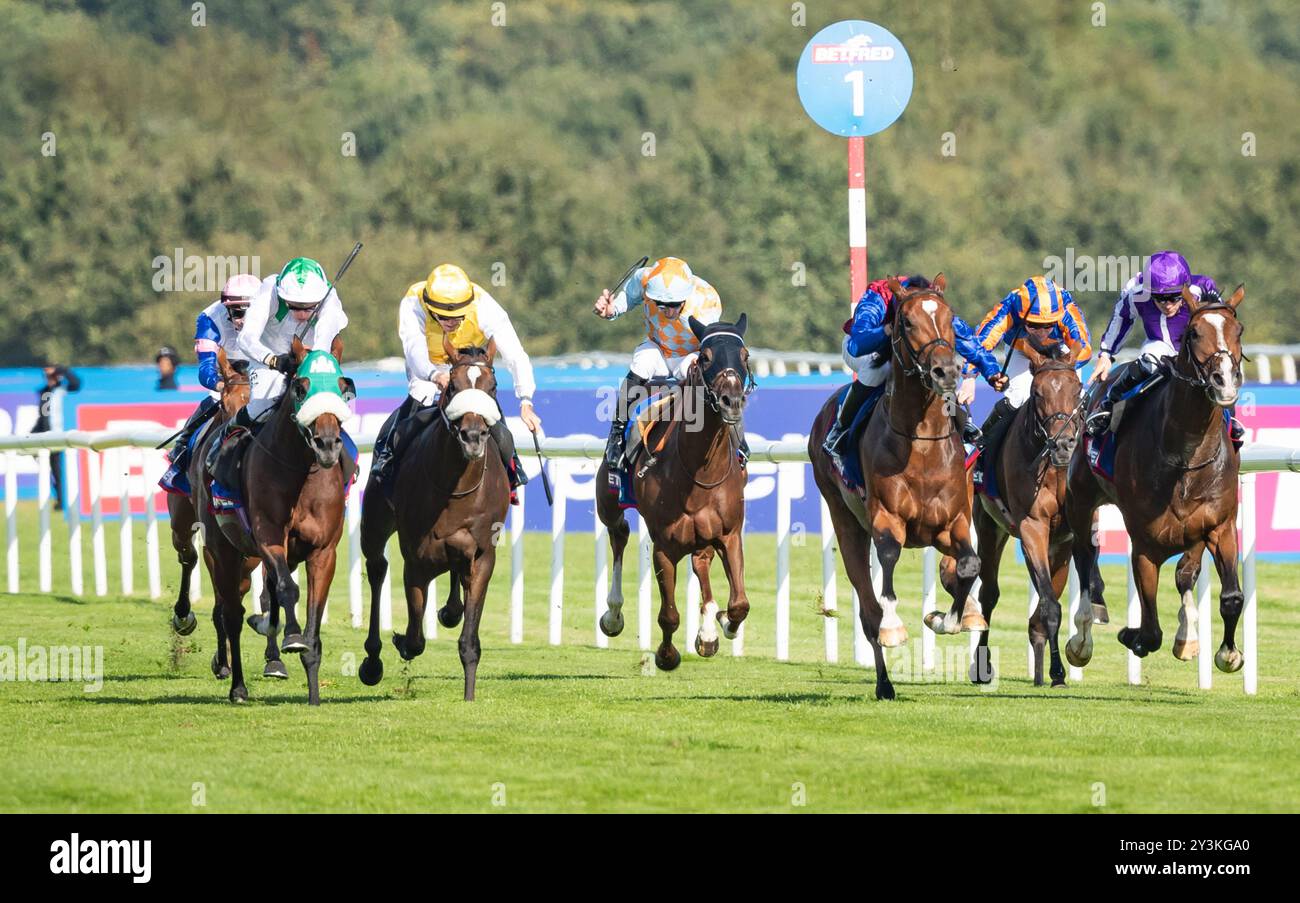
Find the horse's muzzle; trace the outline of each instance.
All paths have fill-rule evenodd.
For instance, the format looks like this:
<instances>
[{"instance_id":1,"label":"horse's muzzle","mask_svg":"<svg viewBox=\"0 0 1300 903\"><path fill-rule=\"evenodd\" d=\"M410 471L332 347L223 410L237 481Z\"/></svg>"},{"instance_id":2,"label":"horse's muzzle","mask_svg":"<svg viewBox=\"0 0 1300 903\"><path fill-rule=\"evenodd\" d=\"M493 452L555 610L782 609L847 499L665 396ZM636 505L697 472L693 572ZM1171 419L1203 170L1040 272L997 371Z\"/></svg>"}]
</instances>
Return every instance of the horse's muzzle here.
<instances>
[{"instance_id":1,"label":"horse's muzzle","mask_svg":"<svg viewBox=\"0 0 1300 903\"><path fill-rule=\"evenodd\" d=\"M323 469L328 469L337 464L342 454L343 444L341 438L337 435L332 436L311 436L310 446L318 464Z\"/></svg>"},{"instance_id":2,"label":"horse's muzzle","mask_svg":"<svg viewBox=\"0 0 1300 903\"><path fill-rule=\"evenodd\" d=\"M485 425L462 425L457 427L456 432L457 439L463 454L467 460L478 460L484 456L486 449L486 442L489 432Z\"/></svg>"},{"instance_id":3,"label":"horse's muzzle","mask_svg":"<svg viewBox=\"0 0 1300 903\"><path fill-rule=\"evenodd\" d=\"M1211 400L1216 404L1223 407L1228 407L1236 403L1240 394L1243 379L1240 367L1229 371L1218 369L1211 371L1207 380L1207 391Z\"/></svg>"}]
</instances>

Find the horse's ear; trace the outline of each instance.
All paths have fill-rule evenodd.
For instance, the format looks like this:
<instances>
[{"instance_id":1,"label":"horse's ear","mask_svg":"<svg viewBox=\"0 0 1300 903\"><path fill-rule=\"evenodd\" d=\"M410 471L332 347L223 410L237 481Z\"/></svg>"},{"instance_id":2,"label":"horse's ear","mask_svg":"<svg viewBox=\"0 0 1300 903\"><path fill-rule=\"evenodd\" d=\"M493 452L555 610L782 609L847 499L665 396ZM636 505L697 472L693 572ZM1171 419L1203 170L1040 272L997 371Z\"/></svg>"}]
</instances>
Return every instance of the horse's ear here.
<instances>
[{"instance_id":1,"label":"horse's ear","mask_svg":"<svg viewBox=\"0 0 1300 903\"><path fill-rule=\"evenodd\" d=\"M697 341L703 339L706 326L692 316L688 315L688 324Z\"/></svg>"},{"instance_id":2,"label":"horse's ear","mask_svg":"<svg viewBox=\"0 0 1300 903\"><path fill-rule=\"evenodd\" d=\"M228 363L233 373L243 376L247 376L250 364L248 360L243 359L239 359Z\"/></svg>"},{"instance_id":3,"label":"horse's ear","mask_svg":"<svg viewBox=\"0 0 1300 903\"><path fill-rule=\"evenodd\" d=\"M350 403L356 399L356 389L354 380L347 377L339 377L339 384L340 391L345 402Z\"/></svg>"},{"instance_id":4,"label":"horse's ear","mask_svg":"<svg viewBox=\"0 0 1300 903\"><path fill-rule=\"evenodd\" d=\"M492 366L497 352L497 346L494 338L488 340L486 351L489 366Z\"/></svg>"},{"instance_id":5,"label":"horse's ear","mask_svg":"<svg viewBox=\"0 0 1300 903\"><path fill-rule=\"evenodd\" d=\"M1032 339L1027 339L1021 349L1029 362L1031 371L1037 371L1047 359L1047 355L1036 345Z\"/></svg>"},{"instance_id":6,"label":"horse's ear","mask_svg":"<svg viewBox=\"0 0 1300 903\"><path fill-rule=\"evenodd\" d=\"M1183 301L1189 311L1194 312L1200 305L1200 299L1198 295L1191 291L1190 285L1184 285L1181 292Z\"/></svg>"},{"instance_id":7,"label":"horse's ear","mask_svg":"<svg viewBox=\"0 0 1300 903\"><path fill-rule=\"evenodd\" d=\"M293 397L296 402L300 403L305 399L310 387L310 381L306 378L293 379L291 383L291 392Z\"/></svg>"},{"instance_id":8,"label":"horse's ear","mask_svg":"<svg viewBox=\"0 0 1300 903\"><path fill-rule=\"evenodd\" d=\"M448 335L444 332L442 338L442 345L444 353L447 357L449 362L453 367L458 363L459 357L459 353L450 340Z\"/></svg>"},{"instance_id":9,"label":"horse's ear","mask_svg":"<svg viewBox=\"0 0 1300 903\"><path fill-rule=\"evenodd\" d=\"M1237 286L1233 293L1225 302L1229 306L1235 310L1244 298L1245 294L1244 283Z\"/></svg>"},{"instance_id":10,"label":"horse's ear","mask_svg":"<svg viewBox=\"0 0 1300 903\"><path fill-rule=\"evenodd\" d=\"M343 362L343 343L341 337L336 335L330 344L330 353L341 366Z\"/></svg>"},{"instance_id":11,"label":"horse's ear","mask_svg":"<svg viewBox=\"0 0 1300 903\"><path fill-rule=\"evenodd\" d=\"M894 296L900 296L905 291L901 283L896 277L890 276L887 284L889 289Z\"/></svg>"},{"instance_id":12,"label":"horse's ear","mask_svg":"<svg viewBox=\"0 0 1300 903\"><path fill-rule=\"evenodd\" d=\"M307 353L307 349L302 342L299 337L295 335L291 342L291 352L296 362L300 365Z\"/></svg>"},{"instance_id":13,"label":"horse's ear","mask_svg":"<svg viewBox=\"0 0 1300 903\"><path fill-rule=\"evenodd\" d=\"M235 374L234 370L231 366L223 347L218 346L216 354L219 373L223 381L228 383Z\"/></svg>"},{"instance_id":14,"label":"horse's ear","mask_svg":"<svg viewBox=\"0 0 1300 903\"><path fill-rule=\"evenodd\" d=\"M935 276L931 283L933 290L940 294L944 293L946 289L946 278L942 272L941 272Z\"/></svg>"},{"instance_id":15,"label":"horse's ear","mask_svg":"<svg viewBox=\"0 0 1300 903\"><path fill-rule=\"evenodd\" d=\"M747 327L747 313L742 313L734 325L734 329L737 334L743 338L745 332Z\"/></svg>"}]
</instances>

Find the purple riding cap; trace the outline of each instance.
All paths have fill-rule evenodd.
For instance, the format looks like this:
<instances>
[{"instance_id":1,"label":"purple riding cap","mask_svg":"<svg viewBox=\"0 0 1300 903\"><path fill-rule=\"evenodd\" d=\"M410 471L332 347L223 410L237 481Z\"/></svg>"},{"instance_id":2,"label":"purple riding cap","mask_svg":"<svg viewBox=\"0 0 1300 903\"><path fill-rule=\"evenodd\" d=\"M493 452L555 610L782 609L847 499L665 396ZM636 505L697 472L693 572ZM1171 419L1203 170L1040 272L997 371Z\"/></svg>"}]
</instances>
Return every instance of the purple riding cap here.
<instances>
[{"instance_id":1,"label":"purple riding cap","mask_svg":"<svg viewBox=\"0 0 1300 903\"><path fill-rule=\"evenodd\" d=\"M1131 279L1121 293L1100 343L1101 352L1113 357L1121 347L1135 320L1142 322L1146 342L1166 343L1171 350L1177 349L1191 312L1183 304L1172 316L1165 316L1152 299L1152 295L1179 292L1186 284L1198 298L1208 292L1218 292L1214 280L1208 276L1191 273L1189 265L1183 256L1173 251L1161 251L1151 257L1147 268ZM1148 273L1151 284L1147 288Z\"/></svg>"}]
</instances>

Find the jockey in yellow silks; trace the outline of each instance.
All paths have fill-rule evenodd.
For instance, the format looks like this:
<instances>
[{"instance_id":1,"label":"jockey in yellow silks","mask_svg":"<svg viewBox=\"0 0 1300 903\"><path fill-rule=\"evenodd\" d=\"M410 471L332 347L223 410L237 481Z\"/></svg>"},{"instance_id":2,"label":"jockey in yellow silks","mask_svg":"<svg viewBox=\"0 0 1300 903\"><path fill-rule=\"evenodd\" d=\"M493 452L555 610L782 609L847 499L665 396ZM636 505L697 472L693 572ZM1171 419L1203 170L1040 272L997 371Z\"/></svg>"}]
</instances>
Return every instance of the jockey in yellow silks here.
<instances>
[{"instance_id":1,"label":"jockey in yellow silks","mask_svg":"<svg viewBox=\"0 0 1300 903\"><path fill-rule=\"evenodd\" d=\"M699 343L689 325L690 317L705 325L717 322L721 318L722 306L718 293L712 285L693 273L685 261L675 257L665 257L634 271L616 296L606 289L595 302L594 313L611 321L639 305L643 305L646 339L634 349L629 371L621 384L618 401L612 420L605 456L610 470L620 470L631 394L655 377L671 377L682 381L697 355Z\"/></svg>"},{"instance_id":2,"label":"jockey in yellow silks","mask_svg":"<svg viewBox=\"0 0 1300 903\"><path fill-rule=\"evenodd\" d=\"M407 434L422 425L409 415L433 404L447 385L451 366L444 347L444 337L453 348L486 347L490 340L510 373L520 405L520 418L532 433L542 426L532 403L535 387L532 365L505 310L482 286L472 282L462 268L451 263L436 266L427 279L409 286L399 305L399 336L403 345L409 396L382 427L375 444L372 474L382 485L391 474L393 457L407 440ZM512 490L527 479L515 453L513 438L499 409L488 418L491 432L505 463Z\"/></svg>"}]
</instances>

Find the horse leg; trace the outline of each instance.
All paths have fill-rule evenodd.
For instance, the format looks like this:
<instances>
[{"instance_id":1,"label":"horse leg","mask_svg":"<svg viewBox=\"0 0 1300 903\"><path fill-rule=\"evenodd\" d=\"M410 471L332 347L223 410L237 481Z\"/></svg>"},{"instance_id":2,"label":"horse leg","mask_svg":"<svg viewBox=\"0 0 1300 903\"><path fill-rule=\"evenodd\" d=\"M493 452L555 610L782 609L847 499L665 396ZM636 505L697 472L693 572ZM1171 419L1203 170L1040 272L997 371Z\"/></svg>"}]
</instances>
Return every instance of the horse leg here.
<instances>
[{"instance_id":1,"label":"horse leg","mask_svg":"<svg viewBox=\"0 0 1300 903\"><path fill-rule=\"evenodd\" d=\"M672 671L680 664L680 652L672 645L672 637L680 622L679 614L675 604L675 589L677 562L656 543L653 552L655 571L661 597L661 604L658 619L663 635L661 643L655 654L655 663L661 670Z\"/></svg>"},{"instance_id":2,"label":"horse leg","mask_svg":"<svg viewBox=\"0 0 1300 903\"><path fill-rule=\"evenodd\" d=\"M1090 567L1088 583L1093 617L1099 625L1109 624L1108 608L1104 597L1105 583L1102 577L1099 565L1100 555L1100 541L1099 512L1094 512L1089 534L1089 544L1094 550Z\"/></svg>"},{"instance_id":3,"label":"horse leg","mask_svg":"<svg viewBox=\"0 0 1300 903\"><path fill-rule=\"evenodd\" d=\"M1057 645L1061 616L1061 606L1054 592L1050 555L1050 538L1047 524L1027 517L1019 525L1020 537L1030 581L1038 596L1036 609L1029 623L1029 636L1034 658L1034 685L1043 685L1043 662L1045 645L1051 644L1051 674L1053 686L1064 686L1064 670Z\"/></svg>"},{"instance_id":4,"label":"horse leg","mask_svg":"<svg viewBox=\"0 0 1300 903\"><path fill-rule=\"evenodd\" d=\"M750 609L744 582L744 562L742 534L738 531L724 536L721 543L718 547L725 575L729 585L729 599L726 613L719 612L715 616L724 636L729 639L735 639L741 626L747 617Z\"/></svg>"},{"instance_id":5,"label":"horse leg","mask_svg":"<svg viewBox=\"0 0 1300 903\"><path fill-rule=\"evenodd\" d=\"M974 516L978 547L985 551L980 556L981 567L979 576L981 583L978 602L983 617L988 624L1000 598L998 577L1003 550L1010 536L1001 530L980 503L977 504ZM969 679L976 684L990 684L995 676L988 645L990 630L980 631L976 649L969 671ZM945 557L945 564L951 562L955 579L955 560Z\"/></svg>"},{"instance_id":6,"label":"horse leg","mask_svg":"<svg viewBox=\"0 0 1300 903\"><path fill-rule=\"evenodd\" d=\"M263 565L258 561L253 567L263 569L263 586L260 599L263 615L258 620L258 624L249 624L266 635L266 646L264 654L265 663L262 677L287 680L288 672L281 658L277 640L280 630L280 609L275 605Z\"/></svg>"},{"instance_id":7,"label":"horse leg","mask_svg":"<svg viewBox=\"0 0 1300 903\"><path fill-rule=\"evenodd\" d=\"M616 637L624 630L622 575L624 553L629 540L630 528L623 510L618 507L617 498L603 488L607 486L607 472L603 463L596 479L597 493L597 515L606 526L613 559L611 583L607 595L607 611L599 618L599 627L607 637Z\"/></svg>"},{"instance_id":8,"label":"horse leg","mask_svg":"<svg viewBox=\"0 0 1300 903\"><path fill-rule=\"evenodd\" d=\"M980 610L979 603L971 597L970 591L981 570L981 559L971 542L970 521L966 513L961 513L954 520L945 534L940 534L935 545L947 558L941 572L941 582L954 599L947 614L936 611L926 614L924 622L933 632L952 635L963 631L984 632L988 629L987 620Z\"/></svg>"},{"instance_id":9,"label":"horse leg","mask_svg":"<svg viewBox=\"0 0 1300 903\"><path fill-rule=\"evenodd\" d=\"M1131 557L1135 580L1141 603L1141 624L1137 629L1126 627L1117 632L1119 641L1136 655L1142 657L1159 649L1162 643L1162 634L1159 625L1156 603L1160 562L1156 560L1153 554L1135 542Z\"/></svg>"},{"instance_id":10,"label":"horse leg","mask_svg":"<svg viewBox=\"0 0 1300 903\"><path fill-rule=\"evenodd\" d=\"M423 628L424 612L427 601L427 594L430 583L436 575L430 566L420 560L407 560L405 564L403 577L408 616L408 621L405 634L394 633L392 637L393 644L404 661L409 661L423 653L426 643ZM451 578L454 583L459 578L453 571Z\"/></svg>"},{"instance_id":11,"label":"horse leg","mask_svg":"<svg viewBox=\"0 0 1300 903\"><path fill-rule=\"evenodd\" d=\"M229 548L223 548L213 555L212 573L214 594L214 606L221 612L224 624L225 641L229 644L231 685L228 696L231 702L240 703L247 700L248 694L243 675L240 642L244 612L240 590L240 560L237 552Z\"/></svg>"},{"instance_id":12,"label":"horse leg","mask_svg":"<svg viewBox=\"0 0 1300 903\"><path fill-rule=\"evenodd\" d=\"M1238 545L1234 518L1221 525L1211 534L1209 542L1221 583L1220 602L1220 611L1224 626L1223 640L1215 656L1215 664L1221 671L1232 673L1240 670L1244 663L1244 657L1235 644L1235 631L1244 606L1244 594L1238 579L1237 564Z\"/></svg>"},{"instance_id":13,"label":"horse leg","mask_svg":"<svg viewBox=\"0 0 1300 903\"><path fill-rule=\"evenodd\" d=\"M301 653L307 650L308 645L296 616L296 606L300 593L299 588L293 577L293 570L289 564L285 547L279 544L263 547L262 561L266 569L265 577L271 593L271 614L252 619L252 623L259 632L270 629L271 618L275 615L277 607L284 615L284 637L281 650L287 653Z\"/></svg>"},{"instance_id":14,"label":"horse leg","mask_svg":"<svg viewBox=\"0 0 1300 903\"><path fill-rule=\"evenodd\" d=\"M465 612L465 599L468 594L468 585L471 578L470 573L463 576L454 570L449 573L449 586L447 599L443 606L437 610L436 615L440 624L447 629L453 629L460 624Z\"/></svg>"},{"instance_id":15,"label":"horse leg","mask_svg":"<svg viewBox=\"0 0 1300 903\"><path fill-rule=\"evenodd\" d=\"M365 686L376 686L383 677L382 650L379 623L380 599L387 577L389 565L386 555L386 547L389 538L395 530L395 517L381 492L367 493L363 500L361 543L370 592L369 628L364 647L366 655L358 668L358 677Z\"/></svg>"},{"instance_id":16,"label":"horse leg","mask_svg":"<svg viewBox=\"0 0 1300 903\"><path fill-rule=\"evenodd\" d=\"M691 565L699 583L701 591L700 610L700 628L695 641L696 653L702 657L711 657L717 653L720 642L718 631L717 618L719 611L712 592L709 572L714 553L713 548L706 548L691 555Z\"/></svg>"},{"instance_id":17,"label":"horse leg","mask_svg":"<svg viewBox=\"0 0 1300 903\"><path fill-rule=\"evenodd\" d=\"M1076 634L1066 642L1065 657L1072 666L1083 668L1090 662L1093 654L1092 626L1095 621L1106 623L1104 602L1094 592L1100 593L1100 579L1098 567L1099 549L1093 542L1097 535L1093 532L1094 518L1098 502L1095 485L1086 465L1077 463L1072 470L1066 498L1066 513L1068 525L1072 535L1072 555L1080 586L1081 597L1074 619Z\"/></svg>"},{"instance_id":18,"label":"horse leg","mask_svg":"<svg viewBox=\"0 0 1300 903\"><path fill-rule=\"evenodd\" d=\"M465 595L465 618L458 644L458 649L464 672L464 701L473 701L475 697L477 667L481 653L479 634L479 626L488 586L495 564L495 547L489 546L470 563L468 586Z\"/></svg>"},{"instance_id":19,"label":"horse leg","mask_svg":"<svg viewBox=\"0 0 1300 903\"><path fill-rule=\"evenodd\" d=\"M888 512L882 506L877 509L873 522L873 539L882 572L882 592L879 602L882 613L878 634L879 644L887 648L901 647L908 639L907 630L897 612L898 604L894 584L894 572L901 554L902 544L906 536L905 528L901 521Z\"/></svg>"},{"instance_id":20,"label":"horse leg","mask_svg":"<svg viewBox=\"0 0 1300 903\"><path fill-rule=\"evenodd\" d=\"M1065 669L1060 664L1059 639L1059 630L1066 611L1060 607L1060 600L1065 592L1068 581L1071 553L1070 545L1065 541L1059 541L1049 546L1049 562L1052 597L1058 603L1058 614L1055 631L1048 635L1049 648L1052 656L1052 687L1065 686Z\"/></svg>"},{"instance_id":21,"label":"horse leg","mask_svg":"<svg viewBox=\"0 0 1300 903\"><path fill-rule=\"evenodd\" d=\"M309 705L319 705L319 667L322 654L322 642L320 636L321 623L336 565L336 546L330 545L314 551L307 560L307 580L308 586L306 636L308 647L300 656L307 675Z\"/></svg>"},{"instance_id":22,"label":"horse leg","mask_svg":"<svg viewBox=\"0 0 1300 903\"><path fill-rule=\"evenodd\" d=\"M190 588L192 573L198 562L198 556L193 543L194 516L192 504L176 504L171 511L171 539L181 567L181 577L171 625L175 633L181 636L187 636L193 632L197 624L197 620L191 609Z\"/></svg>"},{"instance_id":23,"label":"horse leg","mask_svg":"<svg viewBox=\"0 0 1300 903\"><path fill-rule=\"evenodd\" d=\"M1198 614L1195 593L1195 586L1201 570L1203 553L1206 546L1204 541L1195 545L1179 559L1175 570L1176 587L1180 595L1179 623L1172 649L1174 657L1181 661L1191 661L1199 655Z\"/></svg>"}]
</instances>

